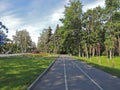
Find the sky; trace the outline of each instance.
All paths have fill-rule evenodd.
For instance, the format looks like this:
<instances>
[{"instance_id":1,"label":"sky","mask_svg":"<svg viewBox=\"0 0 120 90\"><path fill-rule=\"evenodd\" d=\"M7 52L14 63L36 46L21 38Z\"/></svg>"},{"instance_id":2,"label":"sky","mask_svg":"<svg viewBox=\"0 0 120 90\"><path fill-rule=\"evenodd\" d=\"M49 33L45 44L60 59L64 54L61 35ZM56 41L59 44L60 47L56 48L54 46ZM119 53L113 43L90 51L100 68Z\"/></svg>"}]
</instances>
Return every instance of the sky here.
<instances>
[{"instance_id":1,"label":"sky","mask_svg":"<svg viewBox=\"0 0 120 90\"><path fill-rule=\"evenodd\" d=\"M21 30L27 30L29 33L33 42L35 42L37 45L38 38L40 35L40 34L42 31L50 26L53 30L54 31L56 27L56 26L58 23L61 27L62 23L58 20L61 18L64 18L64 14L63 13L65 9L64 6L68 4L69 0L0 0L0 22L1 22L9 29L9 33L7 34L8 38L12 39L12 36L15 35L16 30L20 31ZM105 0L80 0L83 6L83 12L84 12L88 9L94 8L98 6L100 6L104 7L105 3Z\"/></svg>"}]
</instances>

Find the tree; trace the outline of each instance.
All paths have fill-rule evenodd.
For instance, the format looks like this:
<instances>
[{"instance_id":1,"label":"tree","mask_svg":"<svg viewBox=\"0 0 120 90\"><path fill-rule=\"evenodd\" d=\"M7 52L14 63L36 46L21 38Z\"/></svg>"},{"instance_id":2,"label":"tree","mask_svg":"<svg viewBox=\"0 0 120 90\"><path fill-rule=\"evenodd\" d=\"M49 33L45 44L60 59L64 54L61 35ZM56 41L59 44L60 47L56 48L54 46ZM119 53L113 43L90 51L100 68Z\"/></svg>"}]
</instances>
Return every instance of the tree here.
<instances>
[{"instance_id":1,"label":"tree","mask_svg":"<svg viewBox=\"0 0 120 90\"><path fill-rule=\"evenodd\" d=\"M114 55L120 55L120 1L118 0L110 1L112 0L106 0L105 3L105 7L103 8L99 6L95 8L87 10L87 11L83 13L82 10L82 5L79 0L70 0L68 4L68 5L65 6L64 16L65 17L59 20L63 23L63 26L59 27L57 24L57 26L54 33L52 35L51 33L51 29L49 28L45 31L41 35L39 39L41 51L42 50L47 52L51 51L55 53L73 54L81 56L85 56L88 58L90 58L92 56L108 55L110 55L109 56L111 60ZM100 62L100 58L96 59ZM107 53L104 52L106 51Z\"/></svg>"},{"instance_id":2,"label":"tree","mask_svg":"<svg viewBox=\"0 0 120 90\"><path fill-rule=\"evenodd\" d=\"M4 32L5 29L7 34L8 32L8 28L6 28L6 26L1 23L3 22L0 22L0 45L3 45L4 44L6 39L5 38L7 37Z\"/></svg>"},{"instance_id":3,"label":"tree","mask_svg":"<svg viewBox=\"0 0 120 90\"><path fill-rule=\"evenodd\" d=\"M38 49L43 52L50 53L51 51L50 45L51 43L52 31L51 27L48 27L48 29L44 29L44 31L43 31L38 39Z\"/></svg>"},{"instance_id":4,"label":"tree","mask_svg":"<svg viewBox=\"0 0 120 90\"><path fill-rule=\"evenodd\" d=\"M46 48L46 43L45 45L46 39L46 30L43 30L45 31L41 33L40 36L39 38L38 36L38 42L37 46L38 50L42 51L43 52L47 52L45 48Z\"/></svg>"},{"instance_id":5,"label":"tree","mask_svg":"<svg viewBox=\"0 0 120 90\"><path fill-rule=\"evenodd\" d=\"M115 34L114 32L116 40L115 51L118 51L114 53L118 53L119 57L120 55L120 12L115 12L113 16L112 17L113 21L112 19L113 23L114 29Z\"/></svg>"},{"instance_id":6,"label":"tree","mask_svg":"<svg viewBox=\"0 0 120 90\"><path fill-rule=\"evenodd\" d=\"M66 36L64 45L66 48L67 52L73 54L70 52L76 52L77 49L77 53L79 53L80 45L79 43L80 41L78 32L79 33L81 29L81 24L82 10L82 5L79 0L70 0L69 5L67 6L65 6L65 10L64 14L65 18L61 19L60 20L62 21L64 29L65 30L64 35L66 35L65 38ZM76 43L76 44L74 43L75 41ZM67 44L68 43L70 44Z\"/></svg>"},{"instance_id":7,"label":"tree","mask_svg":"<svg viewBox=\"0 0 120 90\"><path fill-rule=\"evenodd\" d=\"M4 47L4 45L6 42L7 35L6 36L4 31L5 29L7 34L8 33L8 28L6 28L6 26L1 23L3 22L0 22L0 54L1 52L4 53L5 52Z\"/></svg>"},{"instance_id":8,"label":"tree","mask_svg":"<svg viewBox=\"0 0 120 90\"><path fill-rule=\"evenodd\" d=\"M22 30L20 31L16 31L16 35L13 36L13 41L16 45L17 43L17 46L21 48L21 52L24 53L22 52L27 52L29 48L32 44L32 42L31 38L29 34L30 33L26 31L28 30Z\"/></svg>"},{"instance_id":9,"label":"tree","mask_svg":"<svg viewBox=\"0 0 120 90\"><path fill-rule=\"evenodd\" d=\"M55 31L52 37L53 41L53 45L54 49L53 51L54 53L58 53L59 51L60 44L59 41L60 40L58 32L59 32L59 25L57 24Z\"/></svg>"},{"instance_id":10,"label":"tree","mask_svg":"<svg viewBox=\"0 0 120 90\"><path fill-rule=\"evenodd\" d=\"M120 9L120 0L105 0L106 9L111 12L116 11Z\"/></svg>"},{"instance_id":11,"label":"tree","mask_svg":"<svg viewBox=\"0 0 120 90\"><path fill-rule=\"evenodd\" d=\"M116 22L120 19L117 20L115 19L117 14L118 11L119 13L120 5L120 1L118 0L110 1L112 0L106 0L106 1L105 5L106 3L105 13L107 17L106 18L105 31L106 29L106 41L105 42L106 46L106 50L110 51L109 52L108 54L111 60L113 55L114 56L115 49L115 45L117 41L116 38L116 30L115 32L116 26L118 22Z\"/></svg>"},{"instance_id":12,"label":"tree","mask_svg":"<svg viewBox=\"0 0 120 90\"><path fill-rule=\"evenodd\" d=\"M103 52L101 52L101 48L99 47L105 48L103 47L104 45L104 34L105 36L104 32L105 33L103 29L103 19L102 21L103 15L103 9L99 6L97 7L96 8L87 10L87 12L83 13L82 22L82 27L84 34L83 32L82 38L83 36L81 44L82 48L83 46L83 51L84 51L87 58L95 55L101 56L99 55Z\"/></svg>"}]
</instances>

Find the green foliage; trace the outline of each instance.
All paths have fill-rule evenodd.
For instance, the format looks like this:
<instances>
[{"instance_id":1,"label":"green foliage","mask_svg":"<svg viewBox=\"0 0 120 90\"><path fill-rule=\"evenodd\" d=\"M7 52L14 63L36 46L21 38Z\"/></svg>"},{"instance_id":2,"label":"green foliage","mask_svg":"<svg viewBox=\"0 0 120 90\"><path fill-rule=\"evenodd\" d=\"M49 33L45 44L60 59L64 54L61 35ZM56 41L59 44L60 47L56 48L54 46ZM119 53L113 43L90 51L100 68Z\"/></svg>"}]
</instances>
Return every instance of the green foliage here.
<instances>
[{"instance_id":1,"label":"green foliage","mask_svg":"<svg viewBox=\"0 0 120 90\"><path fill-rule=\"evenodd\" d=\"M106 16L107 19L106 20L105 27L104 27L106 31L105 36L105 42L107 53L109 50L109 53L110 57L114 56L114 53L119 53L120 56L120 52L119 49L120 51L119 47L120 49L119 44L120 46L119 39L119 34L120 36L118 27L120 20L120 15L119 17L120 13L120 10L119 12L120 6L120 1L118 0L110 1L112 0L106 0L106 3L105 14L107 17ZM112 54L110 54L111 52L112 49ZM115 52L116 50L117 52ZM117 50L118 48L118 51Z\"/></svg>"},{"instance_id":2,"label":"green foliage","mask_svg":"<svg viewBox=\"0 0 120 90\"><path fill-rule=\"evenodd\" d=\"M62 52L71 53L71 54L75 53L76 49L78 54L78 50L77 50L79 47L80 34L78 33L80 32L82 27L81 28L82 19L81 21L82 15L82 5L79 0L72 0L70 1L68 6L65 6L65 10L64 14L65 18L62 19L62 23L64 24L63 29L64 31L62 36L63 38L62 37L63 44L62 46L63 50ZM75 44L76 42L76 46Z\"/></svg>"},{"instance_id":3,"label":"green foliage","mask_svg":"<svg viewBox=\"0 0 120 90\"><path fill-rule=\"evenodd\" d=\"M44 30L41 35L38 39L38 49L42 52L50 53L51 51L51 45L49 45L53 43L51 43L52 35L52 31L51 27L48 27L48 29L44 29Z\"/></svg>"},{"instance_id":4,"label":"green foliage","mask_svg":"<svg viewBox=\"0 0 120 90\"><path fill-rule=\"evenodd\" d=\"M17 45L16 51L20 50L22 52L26 52L30 49L28 48L32 48L30 47L34 44L33 43L30 36L28 31L24 30L20 30L22 31L16 31L16 35L13 36L13 42L16 46ZM20 48L20 49L19 50L19 48Z\"/></svg>"},{"instance_id":5,"label":"green foliage","mask_svg":"<svg viewBox=\"0 0 120 90\"><path fill-rule=\"evenodd\" d=\"M65 16L64 14L65 18L63 19L62 20L62 21L66 29L79 29L80 27L79 28L81 21L80 23L80 18L82 14L82 6L79 0L74 0L70 1L68 6L65 6L65 14L64 12Z\"/></svg>"},{"instance_id":6,"label":"green foliage","mask_svg":"<svg viewBox=\"0 0 120 90\"><path fill-rule=\"evenodd\" d=\"M109 55L109 57L113 57L115 55L119 55L120 57L120 1L118 0L110 1L112 0L106 0L105 3L105 7L103 7L103 8L99 6L95 8L87 10L86 12L82 12L82 5L80 1L78 0L70 0L68 4L68 5L65 6L64 16L65 17L59 20L63 23L63 26L59 27L57 26L55 31L51 37L49 37L49 43L47 44L43 44L40 46L38 47L42 50L47 52L50 51L51 51L55 53L60 53L73 54L81 56L89 57L94 56L99 56L106 52L106 55ZM45 35L45 33L41 35L41 42L45 42L47 41L45 38L48 38L47 32ZM43 40L42 37L43 36L45 37ZM46 51L47 48L49 48L50 49ZM44 46L44 50L43 48Z\"/></svg>"},{"instance_id":7,"label":"green foliage","mask_svg":"<svg viewBox=\"0 0 120 90\"><path fill-rule=\"evenodd\" d=\"M107 11L108 10L112 10L110 11L117 10L120 8L120 0L106 0L105 3Z\"/></svg>"},{"instance_id":8,"label":"green foliage","mask_svg":"<svg viewBox=\"0 0 120 90\"><path fill-rule=\"evenodd\" d=\"M1 29L1 23L0 25L0 53L4 53L5 51L4 46L6 42L7 37L3 31Z\"/></svg>"}]
</instances>

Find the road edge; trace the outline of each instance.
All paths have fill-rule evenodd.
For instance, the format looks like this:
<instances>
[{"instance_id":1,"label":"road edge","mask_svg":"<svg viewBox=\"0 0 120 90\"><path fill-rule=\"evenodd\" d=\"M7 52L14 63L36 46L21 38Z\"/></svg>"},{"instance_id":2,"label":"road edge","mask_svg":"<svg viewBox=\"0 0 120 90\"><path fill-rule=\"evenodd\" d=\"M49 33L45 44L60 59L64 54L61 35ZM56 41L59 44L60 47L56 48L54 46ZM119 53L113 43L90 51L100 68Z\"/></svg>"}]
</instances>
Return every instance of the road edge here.
<instances>
[{"instance_id":1,"label":"road edge","mask_svg":"<svg viewBox=\"0 0 120 90\"><path fill-rule=\"evenodd\" d=\"M47 69L46 68L42 74L39 75L41 76L38 76L36 80L26 89L29 90L33 90L33 89L41 78L48 72L55 62L56 60L57 59L53 60L51 64L49 65Z\"/></svg>"}]
</instances>

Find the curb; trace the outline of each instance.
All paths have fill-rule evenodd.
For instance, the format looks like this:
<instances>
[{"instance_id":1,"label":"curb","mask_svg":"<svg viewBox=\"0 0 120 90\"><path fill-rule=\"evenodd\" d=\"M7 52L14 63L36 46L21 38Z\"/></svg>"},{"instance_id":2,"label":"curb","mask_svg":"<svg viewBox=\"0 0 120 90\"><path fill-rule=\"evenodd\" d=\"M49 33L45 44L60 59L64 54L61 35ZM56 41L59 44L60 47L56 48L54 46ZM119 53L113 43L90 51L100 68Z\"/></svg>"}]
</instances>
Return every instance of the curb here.
<instances>
[{"instance_id":1,"label":"curb","mask_svg":"<svg viewBox=\"0 0 120 90\"><path fill-rule=\"evenodd\" d=\"M27 89L28 90L33 90L33 89L39 81L49 70L53 65L55 63L56 59L52 61L52 62L46 70L45 68L45 71L39 76L38 77Z\"/></svg>"}]
</instances>

